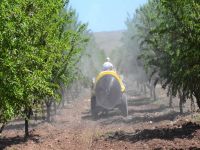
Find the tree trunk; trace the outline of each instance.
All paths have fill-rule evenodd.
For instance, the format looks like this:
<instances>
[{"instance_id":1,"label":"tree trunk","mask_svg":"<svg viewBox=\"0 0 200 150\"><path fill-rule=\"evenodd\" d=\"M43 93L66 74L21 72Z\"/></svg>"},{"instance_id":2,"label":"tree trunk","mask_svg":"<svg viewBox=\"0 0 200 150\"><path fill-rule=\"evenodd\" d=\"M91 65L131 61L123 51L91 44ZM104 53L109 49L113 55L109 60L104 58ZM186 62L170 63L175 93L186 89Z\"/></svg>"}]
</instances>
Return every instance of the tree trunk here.
<instances>
[{"instance_id":1,"label":"tree trunk","mask_svg":"<svg viewBox=\"0 0 200 150\"><path fill-rule=\"evenodd\" d=\"M45 120L45 114L44 105L42 103L41 107L42 113L42 119Z\"/></svg>"},{"instance_id":2,"label":"tree trunk","mask_svg":"<svg viewBox=\"0 0 200 150\"><path fill-rule=\"evenodd\" d=\"M71 103L70 102L70 99L69 88L67 88L65 96L67 104Z\"/></svg>"},{"instance_id":3,"label":"tree trunk","mask_svg":"<svg viewBox=\"0 0 200 150\"><path fill-rule=\"evenodd\" d=\"M182 98L180 98L179 105L180 110L180 114L183 114L183 102Z\"/></svg>"},{"instance_id":4,"label":"tree trunk","mask_svg":"<svg viewBox=\"0 0 200 150\"><path fill-rule=\"evenodd\" d=\"M199 110L200 108L200 99L196 99Z\"/></svg>"},{"instance_id":5,"label":"tree trunk","mask_svg":"<svg viewBox=\"0 0 200 150\"><path fill-rule=\"evenodd\" d=\"M195 106L193 96L191 96L191 112L195 112Z\"/></svg>"},{"instance_id":6,"label":"tree trunk","mask_svg":"<svg viewBox=\"0 0 200 150\"><path fill-rule=\"evenodd\" d=\"M29 123L30 117L32 113L31 112L31 108L26 108L25 111L25 116L26 114L25 121L25 137L26 139L29 135Z\"/></svg>"},{"instance_id":7,"label":"tree trunk","mask_svg":"<svg viewBox=\"0 0 200 150\"><path fill-rule=\"evenodd\" d=\"M146 97L147 92L145 83L143 86L144 88L144 93Z\"/></svg>"},{"instance_id":8,"label":"tree trunk","mask_svg":"<svg viewBox=\"0 0 200 150\"><path fill-rule=\"evenodd\" d=\"M66 107L65 106L65 100L63 98L62 103L62 108Z\"/></svg>"},{"instance_id":9,"label":"tree trunk","mask_svg":"<svg viewBox=\"0 0 200 150\"><path fill-rule=\"evenodd\" d=\"M157 99L156 96L156 86L159 80L158 76L154 81L153 84L153 91L154 101L158 100Z\"/></svg>"},{"instance_id":10,"label":"tree trunk","mask_svg":"<svg viewBox=\"0 0 200 150\"><path fill-rule=\"evenodd\" d=\"M62 104L61 108L64 108L65 102L65 88L62 86L61 90L62 94L62 97L61 106Z\"/></svg>"},{"instance_id":11,"label":"tree trunk","mask_svg":"<svg viewBox=\"0 0 200 150\"><path fill-rule=\"evenodd\" d=\"M172 97L173 99L172 90L172 86L169 86L168 97L169 95L169 107L172 108Z\"/></svg>"},{"instance_id":12,"label":"tree trunk","mask_svg":"<svg viewBox=\"0 0 200 150\"><path fill-rule=\"evenodd\" d=\"M4 128L5 128L6 124L7 123L3 123L0 129L0 133L2 133Z\"/></svg>"},{"instance_id":13,"label":"tree trunk","mask_svg":"<svg viewBox=\"0 0 200 150\"><path fill-rule=\"evenodd\" d=\"M25 137L26 139L29 135L29 127L28 120L29 119L25 118Z\"/></svg>"},{"instance_id":14,"label":"tree trunk","mask_svg":"<svg viewBox=\"0 0 200 150\"><path fill-rule=\"evenodd\" d=\"M169 107L172 108L172 93L170 91L169 102Z\"/></svg>"},{"instance_id":15,"label":"tree trunk","mask_svg":"<svg viewBox=\"0 0 200 150\"><path fill-rule=\"evenodd\" d=\"M50 111L51 113L51 107L52 101L50 100L51 101L46 102L47 112L47 122L50 122L51 120L51 116Z\"/></svg>"},{"instance_id":16,"label":"tree trunk","mask_svg":"<svg viewBox=\"0 0 200 150\"><path fill-rule=\"evenodd\" d=\"M56 116L57 112L57 108L55 100L53 103L54 109L54 113Z\"/></svg>"},{"instance_id":17,"label":"tree trunk","mask_svg":"<svg viewBox=\"0 0 200 150\"><path fill-rule=\"evenodd\" d=\"M153 95L153 90L151 85L150 87L150 96L152 99Z\"/></svg>"},{"instance_id":18,"label":"tree trunk","mask_svg":"<svg viewBox=\"0 0 200 150\"><path fill-rule=\"evenodd\" d=\"M200 110L200 95L199 91L198 91L194 92L194 93L198 107Z\"/></svg>"},{"instance_id":19,"label":"tree trunk","mask_svg":"<svg viewBox=\"0 0 200 150\"><path fill-rule=\"evenodd\" d=\"M155 86L153 86L153 98L155 102L156 100L156 93Z\"/></svg>"},{"instance_id":20,"label":"tree trunk","mask_svg":"<svg viewBox=\"0 0 200 150\"><path fill-rule=\"evenodd\" d=\"M185 101L185 93L179 90L178 93L179 91L179 100L180 98L179 102L180 114L184 113L183 112L183 104Z\"/></svg>"},{"instance_id":21,"label":"tree trunk","mask_svg":"<svg viewBox=\"0 0 200 150\"><path fill-rule=\"evenodd\" d=\"M35 113L35 119L37 123L38 117L38 112L36 108Z\"/></svg>"}]
</instances>

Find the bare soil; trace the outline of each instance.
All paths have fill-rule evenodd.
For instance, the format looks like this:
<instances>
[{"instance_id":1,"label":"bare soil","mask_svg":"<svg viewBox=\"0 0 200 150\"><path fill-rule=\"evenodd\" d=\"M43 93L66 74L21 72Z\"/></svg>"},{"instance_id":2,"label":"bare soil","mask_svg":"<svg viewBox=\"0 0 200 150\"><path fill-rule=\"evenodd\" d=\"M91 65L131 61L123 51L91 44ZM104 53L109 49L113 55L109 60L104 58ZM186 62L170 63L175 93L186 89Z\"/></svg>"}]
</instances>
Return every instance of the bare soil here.
<instances>
[{"instance_id":1,"label":"bare soil","mask_svg":"<svg viewBox=\"0 0 200 150\"><path fill-rule=\"evenodd\" d=\"M53 120L51 124L41 121L31 121L30 137L28 140L24 140L23 136L24 132L24 128L23 121L14 121L9 124L0 136L0 149L17 150L61 150L59 149L68 150L123 150L153 149L157 150L168 149L200 149L200 126L197 121L198 114L192 114L187 111L187 107L184 114L181 117L176 107L172 109L168 108L167 105L168 101L161 103L161 101L154 101L147 97L135 96L129 96L128 100L129 106L129 116L125 118L120 115L120 111L116 109L110 112L107 116L102 115L96 120L92 119L90 112L90 100L88 95L67 105L66 108L62 109L53 117Z\"/></svg>"}]
</instances>

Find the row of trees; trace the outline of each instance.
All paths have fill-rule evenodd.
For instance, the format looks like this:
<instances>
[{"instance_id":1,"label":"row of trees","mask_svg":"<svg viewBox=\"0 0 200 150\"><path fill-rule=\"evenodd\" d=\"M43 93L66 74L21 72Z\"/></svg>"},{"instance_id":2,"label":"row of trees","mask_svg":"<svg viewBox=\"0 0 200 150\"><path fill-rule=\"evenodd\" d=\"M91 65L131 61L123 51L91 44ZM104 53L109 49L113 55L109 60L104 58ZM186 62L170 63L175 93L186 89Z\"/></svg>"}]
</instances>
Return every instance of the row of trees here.
<instances>
[{"instance_id":1,"label":"row of trees","mask_svg":"<svg viewBox=\"0 0 200 150\"><path fill-rule=\"evenodd\" d=\"M178 95L180 96L180 106L188 98L196 98L199 109L200 107L200 38L200 1L196 0L149 0L148 3L139 8L136 12L133 17L129 16L126 22L127 26L127 31L125 32L124 39L128 39L124 42L127 42L128 48L125 48L128 52L132 50L132 53L138 53L136 60L135 57L130 59L133 64L141 65L145 68L147 75L149 79L153 78L155 75L159 76L159 80L160 80L163 88L167 88L170 93L175 96ZM182 108L180 111L182 112Z\"/></svg>"},{"instance_id":2,"label":"row of trees","mask_svg":"<svg viewBox=\"0 0 200 150\"><path fill-rule=\"evenodd\" d=\"M77 65L88 42L89 36L87 29L87 25L79 22L75 11L68 7L68 1L62 0L51 1L31 0L1 0L0 5L0 75L0 123L4 124L13 118L19 117L20 116L25 118L25 136L28 136L28 122L33 108L34 109L38 109L41 105L45 103L48 109L53 101L59 101L63 85L69 85L77 76Z\"/></svg>"},{"instance_id":3,"label":"row of trees","mask_svg":"<svg viewBox=\"0 0 200 150\"><path fill-rule=\"evenodd\" d=\"M93 77L94 79L97 75L102 69L102 64L104 63L106 56L104 50L99 49L96 43L95 38L93 34L90 34L90 41L89 41L84 54L81 59L79 63L79 69L83 76L84 77L85 77L87 83L91 83L92 79Z\"/></svg>"}]
</instances>

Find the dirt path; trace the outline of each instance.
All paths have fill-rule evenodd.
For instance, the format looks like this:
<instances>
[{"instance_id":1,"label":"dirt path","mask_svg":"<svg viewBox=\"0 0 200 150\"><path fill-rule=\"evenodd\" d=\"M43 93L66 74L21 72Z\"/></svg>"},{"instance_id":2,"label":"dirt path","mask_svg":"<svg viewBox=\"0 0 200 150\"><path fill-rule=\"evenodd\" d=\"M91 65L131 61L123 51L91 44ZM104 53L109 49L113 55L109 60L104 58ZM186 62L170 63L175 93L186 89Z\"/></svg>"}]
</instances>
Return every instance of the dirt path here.
<instances>
[{"instance_id":1,"label":"dirt path","mask_svg":"<svg viewBox=\"0 0 200 150\"><path fill-rule=\"evenodd\" d=\"M123 118L118 110L115 110L109 113L108 116L102 116L97 120L92 120L89 110L90 102L87 96L84 100L76 101L69 105L64 109L60 110L56 116L54 116L52 124L44 123L32 123L31 136L29 140L25 142L23 139L23 122L18 122L14 125L10 124L0 137L0 149L23 150L45 150L50 149L57 150L61 149L66 150L107 150L138 149L200 149L200 127L198 124L192 123L190 115L186 115L185 117L180 117L178 112L171 110L162 104L157 104L148 98L142 97L129 97L129 117Z\"/></svg>"}]
</instances>

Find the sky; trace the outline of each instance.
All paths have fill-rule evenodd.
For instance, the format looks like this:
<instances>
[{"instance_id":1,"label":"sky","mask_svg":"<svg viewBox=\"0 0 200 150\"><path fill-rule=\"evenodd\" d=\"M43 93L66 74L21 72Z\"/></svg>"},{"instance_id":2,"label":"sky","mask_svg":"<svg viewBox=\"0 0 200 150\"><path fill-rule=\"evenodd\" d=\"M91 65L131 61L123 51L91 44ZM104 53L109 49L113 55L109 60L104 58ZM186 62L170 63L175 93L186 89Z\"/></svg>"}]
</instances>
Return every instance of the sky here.
<instances>
[{"instance_id":1,"label":"sky","mask_svg":"<svg viewBox=\"0 0 200 150\"><path fill-rule=\"evenodd\" d=\"M111 31L122 30L126 29L126 27L124 23L128 15L127 14L133 15L136 9L138 8L148 1L149 0L70 0L70 6L75 9L79 17L79 20L84 23L88 23L89 24L88 28L92 30L94 32Z\"/></svg>"}]
</instances>

